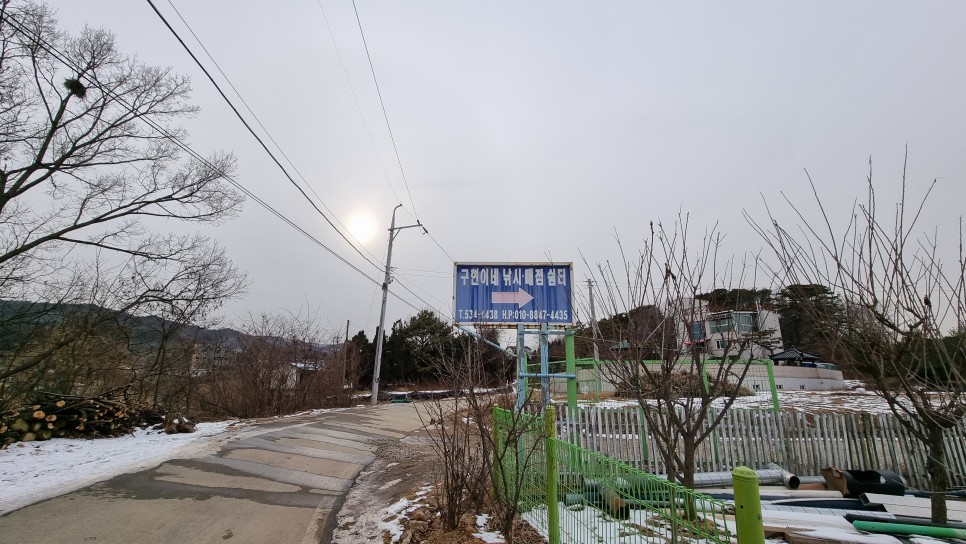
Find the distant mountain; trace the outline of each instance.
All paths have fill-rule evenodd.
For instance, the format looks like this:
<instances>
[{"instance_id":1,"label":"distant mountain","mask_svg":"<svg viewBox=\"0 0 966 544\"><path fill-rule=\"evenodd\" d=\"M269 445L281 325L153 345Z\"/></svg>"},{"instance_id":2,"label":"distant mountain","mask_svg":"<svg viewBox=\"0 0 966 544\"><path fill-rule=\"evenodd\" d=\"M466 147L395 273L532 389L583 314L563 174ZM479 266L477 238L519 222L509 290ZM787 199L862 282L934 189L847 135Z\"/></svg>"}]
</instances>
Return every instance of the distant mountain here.
<instances>
[{"instance_id":1,"label":"distant mountain","mask_svg":"<svg viewBox=\"0 0 966 544\"><path fill-rule=\"evenodd\" d=\"M96 323L100 326L127 337L130 348L138 352L149 352L157 349L165 335L170 333L175 326L175 322L153 315L135 315L88 304L55 304L39 302L0 300L0 350L11 347L22 341L38 327L51 327L66 319L73 319ZM258 337L230 328L210 329L190 324L179 327L176 333L179 337L197 342L215 344L232 351L240 350L246 341L253 341ZM322 353L331 353L342 345L311 344ZM285 343L291 339L278 338Z\"/></svg>"}]
</instances>

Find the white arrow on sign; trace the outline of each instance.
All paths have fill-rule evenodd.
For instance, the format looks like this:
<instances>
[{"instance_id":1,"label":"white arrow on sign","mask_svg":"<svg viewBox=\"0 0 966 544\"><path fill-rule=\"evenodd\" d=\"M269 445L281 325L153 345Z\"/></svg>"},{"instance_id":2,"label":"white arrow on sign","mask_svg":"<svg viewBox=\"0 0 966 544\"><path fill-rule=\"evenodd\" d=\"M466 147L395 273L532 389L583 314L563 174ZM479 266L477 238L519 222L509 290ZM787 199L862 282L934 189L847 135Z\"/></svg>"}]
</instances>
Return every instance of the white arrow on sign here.
<instances>
[{"instance_id":1,"label":"white arrow on sign","mask_svg":"<svg viewBox=\"0 0 966 544\"><path fill-rule=\"evenodd\" d=\"M528 293L521 288L514 292L491 292L491 300L492 304L517 304L520 308L533 300L533 296Z\"/></svg>"}]
</instances>

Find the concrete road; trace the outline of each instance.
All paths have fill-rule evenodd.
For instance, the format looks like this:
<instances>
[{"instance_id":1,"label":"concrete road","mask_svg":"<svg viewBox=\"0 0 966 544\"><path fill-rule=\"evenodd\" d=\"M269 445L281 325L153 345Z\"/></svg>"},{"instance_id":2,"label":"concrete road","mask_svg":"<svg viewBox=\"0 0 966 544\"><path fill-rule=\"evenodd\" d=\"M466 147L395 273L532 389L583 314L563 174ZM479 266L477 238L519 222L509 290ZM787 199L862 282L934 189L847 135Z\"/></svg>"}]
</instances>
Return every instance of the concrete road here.
<instances>
[{"instance_id":1,"label":"concrete road","mask_svg":"<svg viewBox=\"0 0 966 544\"><path fill-rule=\"evenodd\" d=\"M50 500L44 501L0 517L0 544L60 544L92 542L98 544L192 544L196 543L257 544L314 544L330 542L337 512L358 473L375 459L376 450L396 442L422 426L413 404L387 404L272 422L245 429L213 455L191 459L172 460L153 469L121 476Z\"/></svg>"}]
</instances>

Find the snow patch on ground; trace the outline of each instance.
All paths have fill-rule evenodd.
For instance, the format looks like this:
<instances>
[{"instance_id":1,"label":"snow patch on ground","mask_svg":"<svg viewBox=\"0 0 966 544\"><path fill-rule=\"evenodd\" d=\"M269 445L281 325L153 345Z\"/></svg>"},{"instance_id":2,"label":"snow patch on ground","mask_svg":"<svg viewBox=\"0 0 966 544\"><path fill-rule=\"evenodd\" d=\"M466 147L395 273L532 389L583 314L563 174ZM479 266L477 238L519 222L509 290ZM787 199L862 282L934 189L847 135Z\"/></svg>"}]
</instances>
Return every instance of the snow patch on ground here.
<instances>
[{"instance_id":1,"label":"snow patch on ground","mask_svg":"<svg viewBox=\"0 0 966 544\"><path fill-rule=\"evenodd\" d=\"M239 427L238 422L199 423L194 433L168 435L160 431L139 429L130 435L112 438L86 439L71 439L61 438L40 442L15 443L0 452L0 515L39 501L71 492L118 475L152 468L170 459L193 457L213 451Z\"/></svg>"},{"instance_id":2,"label":"snow patch on ground","mask_svg":"<svg viewBox=\"0 0 966 544\"><path fill-rule=\"evenodd\" d=\"M881 396L861 388L832 391L778 391L778 399L782 408L804 412L837 412L886 413L890 412L889 406ZM772 397L770 393L755 393L757 394L736 398L733 407L748 409L772 407ZM586 405L607 408L636 407L638 402L633 399L613 398ZM714 403L720 406L724 401L718 398Z\"/></svg>"},{"instance_id":3,"label":"snow patch on ground","mask_svg":"<svg viewBox=\"0 0 966 544\"><path fill-rule=\"evenodd\" d=\"M478 532L473 534L473 536L488 544L505 544L505 538L502 533L495 531L486 531L491 516L488 514L483 514L476 517L476 525L478 529Z\"/></svg>"},{"instance_id":4,"label":"snow patch on ground","mask_svg":"<svg viewBox=\"0 0 966 544\"><path fill-rule=\"evenodd\" d=\"M419 508L426 505L425 499L433 488L430 484L420 488L417 492L413 500L403 498L389 506L384 512L388 515L379 525L380 530L389 533L392 544L399 543L405 529L404 524L410 514Z\"/></svg>"},{"instance_id":5,"label":"snow patch on ground","mask_svg":"<svg viewBox=\"0 0 966 544\"><path fill-rule=\"evenodd\" d=\"M394 486L402 481L401 479L394 479L386 483L379 487L379 489L384 490L389 488L390 487Z\"/></svg>"},{"instance_id":6,"label":"snow patch on ground","mask_svg":"<svg viewBox=\"0 0 966 544\"><path fill-rule=\"evenodd\" d=\"M807 536L822 539L827 539L837 541L844 541L862 544L902 544L900 540L890 535L882 534L866 534L833 528L823 528L801 533Z\"/></svg>"}]
</instances>

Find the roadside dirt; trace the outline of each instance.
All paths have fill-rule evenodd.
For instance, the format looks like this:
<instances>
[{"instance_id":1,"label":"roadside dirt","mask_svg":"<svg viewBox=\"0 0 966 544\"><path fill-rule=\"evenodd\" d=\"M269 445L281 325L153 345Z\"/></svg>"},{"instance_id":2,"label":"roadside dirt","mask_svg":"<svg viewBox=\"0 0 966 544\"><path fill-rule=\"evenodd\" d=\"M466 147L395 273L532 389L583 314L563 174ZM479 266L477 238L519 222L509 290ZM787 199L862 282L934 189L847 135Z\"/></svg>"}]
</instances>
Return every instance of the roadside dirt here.
<instances>
[{"instance_id":1,"label":"roadside dirt","mask_svg":"<svg viewBox=\"0 0 966 544\"><path fill-rule=\"evenodd\" d=\"M337 526L333 533L333 544L366 544L383 542L385 530L382 523L393 516L386 514L386 509L403 498L414 497L419 490L434 483L434 468L436 457L430 439L423 430L397 441L388 439L381 442L376 453L377 458L367 469L361 472L337 517ZM435 509L435 498L431 492L422 502L431 502Z\"/></svg>"},{"instance_id":2,"label":"roadside dirt","mask_svg":"<svg viewBox=\"0 0 966 544\"><path fill-rule=\"evenodd\" d=\"M429 436L423 429L401 440L387 439L377 443L376 459L357 479L337 517L337 526L333 533L333 544L354 544L391 543L394 531L399 544L478 544L484 541L472 535L477 531L475 514L464 515L459 527L455 531L444 532L438 520L438 503L435 488L438 459ZM514 542L521 544L535 544L544 542L532 527L518 520L514 528ZM398 515L387 513L387 509L394 506L409 512L400 519Z\"/></svg>"}]
</instances>

